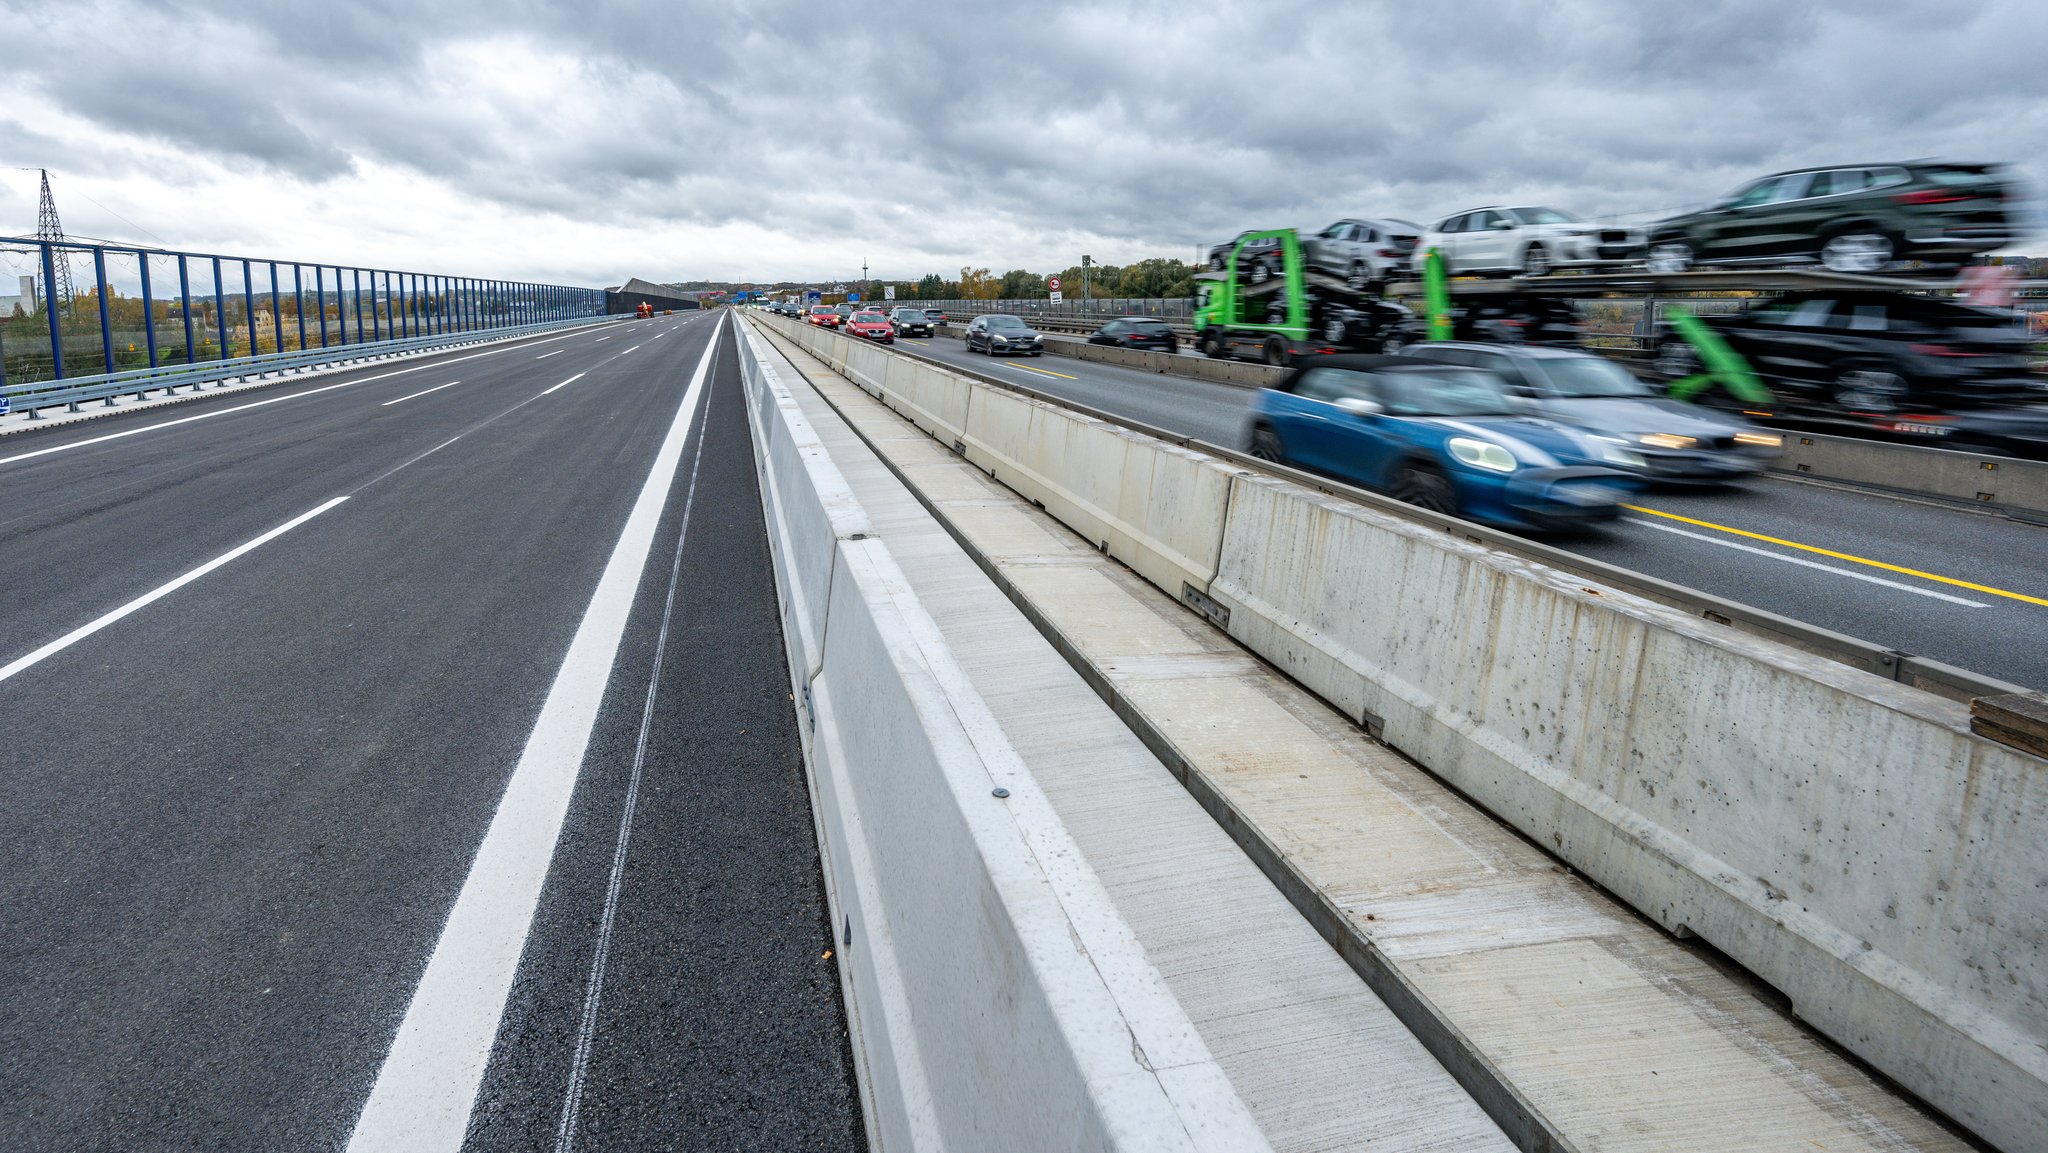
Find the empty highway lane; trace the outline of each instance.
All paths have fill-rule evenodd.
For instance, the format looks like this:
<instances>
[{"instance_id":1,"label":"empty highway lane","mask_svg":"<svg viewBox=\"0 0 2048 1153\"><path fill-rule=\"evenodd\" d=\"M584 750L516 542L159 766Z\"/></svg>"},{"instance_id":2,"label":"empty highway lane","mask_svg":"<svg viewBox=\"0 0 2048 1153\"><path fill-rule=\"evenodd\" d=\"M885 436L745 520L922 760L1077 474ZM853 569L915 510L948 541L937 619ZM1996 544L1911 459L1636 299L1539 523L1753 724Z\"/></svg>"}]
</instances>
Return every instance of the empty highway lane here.
<instances>
[{"instance_id":1,"label":"empty highway lane","mask_svg":"<svg viewBox=\"0 0 2048 1153\"><path fill-rule=\"evenodd\" d=\"M858 1148L861 1133L730 333L710 314L656 319L344 373L0 439L0 701L11 723L0 757L0 888L7 981L0 994L0 1149Z\"/></svg>"}]
</instances>

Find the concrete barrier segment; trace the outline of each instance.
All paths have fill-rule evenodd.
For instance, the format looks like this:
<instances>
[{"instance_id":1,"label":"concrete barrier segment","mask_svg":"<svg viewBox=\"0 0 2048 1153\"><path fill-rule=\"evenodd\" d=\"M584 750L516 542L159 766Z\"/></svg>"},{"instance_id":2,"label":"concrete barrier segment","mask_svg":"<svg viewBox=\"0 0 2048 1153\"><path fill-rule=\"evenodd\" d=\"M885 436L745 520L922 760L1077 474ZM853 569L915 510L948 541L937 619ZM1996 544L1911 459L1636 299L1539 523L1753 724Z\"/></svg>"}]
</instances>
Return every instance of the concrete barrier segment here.
<instances>
[{"instance_id":1,"label":"concrete barrier segment","mask_svg":"<svg viewBox=\"0 0 2048 1153\"><path fill-rule=\"evenodd\" d=\"M828 597L816 673L808 679L807 750L871 1132L884 1150L1262 1150L1266 1141L966 677L880 538L834 534L830 571L820 575L797 544L819 534L803 519L835 502L845 483L827 457L793 450L816 440L799 413L774 394L777 373L758 356L746 374L749 419L778 425L753 432L777 487L763 490L769 516L792 524L770 529L779 590L806 581L803 597ZM859 522L815 515L841 530Z\"/></svg>"}]
</instances>

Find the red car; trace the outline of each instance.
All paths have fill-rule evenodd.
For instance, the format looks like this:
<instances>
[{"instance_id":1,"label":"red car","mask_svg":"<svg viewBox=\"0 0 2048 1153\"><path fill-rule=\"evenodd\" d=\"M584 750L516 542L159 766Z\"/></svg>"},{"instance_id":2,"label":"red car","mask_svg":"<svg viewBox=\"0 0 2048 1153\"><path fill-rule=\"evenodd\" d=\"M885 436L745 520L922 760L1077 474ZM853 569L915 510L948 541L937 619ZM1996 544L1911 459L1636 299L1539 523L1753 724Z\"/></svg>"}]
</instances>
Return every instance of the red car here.
<instances>
[{"instance_id":1,"label":"red car","mask_svg":"<svg viewBox=\"0 0 2048 1153\"><path fill-rule=\"evenodd\" d=\"M841 317L831 305L814 305L810 307L807 319L810 324L835 329L840 326Z\"/></svg>"},{"instance_id":2,"label":"red car","mask_svg":"<svg viewBox=\"0 0 2048 1153\"><path fill-rule=\"evenodd\" d=\"M857 312L852 315L845 325L845 333L892 345L895 341L895 327L886 315L876 312Z\"/></svg>"}]
</instances>

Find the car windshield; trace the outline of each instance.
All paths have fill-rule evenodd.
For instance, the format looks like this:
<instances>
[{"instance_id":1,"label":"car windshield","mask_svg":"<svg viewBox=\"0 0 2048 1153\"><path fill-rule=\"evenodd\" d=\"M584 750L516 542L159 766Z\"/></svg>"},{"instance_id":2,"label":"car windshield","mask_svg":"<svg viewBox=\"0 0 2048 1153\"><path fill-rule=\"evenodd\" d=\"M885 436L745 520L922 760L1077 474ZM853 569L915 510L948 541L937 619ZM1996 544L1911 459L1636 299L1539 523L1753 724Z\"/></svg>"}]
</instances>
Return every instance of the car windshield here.
<instances>
[{"instance_id":1,"label":"car windshield","mask_svg":"<svg viewBox=\"0 0 2048 1153\"><path fill-rule=\"evenodd\" d=\"M1426 369L1391 370L1378 374L1377 382L1389 415L1397 416L1465 416L1510 415L1516 412L1505 383L1493 374L1477 370L1430 367Z\"/></svg>"},{"instance_id":2,"label":"car windshield","mask_svg":"<svg viewBox=\"0 0 2048 1153\"><path fill-rule=\"evenodd\" d=\"M882 314L870 312L855 313L852 319L857 322L866 323L883 323L887 320Z\"/></svg>"},{"instance_id":3,"label":"car windshield","mask_svg":"<svg viewBox=\"0 0 2048 1153\"><path fill-rule=\"evenodd\" d=\"M1508 214L1519 218L1523 223L1531 225L1551 225L1580 223L1579 219L1569 214L1545 207L1527 207L1508 210Z\"/></svg>"},{"instance_id":4,"label":"car windshield","mask_svg":"<svg viewBox=\"0 0 2048 1153\"><path fill-rule=\"evenodd\" d=\"M1622 366L1597 356L1544 357L1536 362L1557 396L1568 398L1642 397L1652 395L1651 391Z\"/></svg>"},{"instance_id":5,"label":"car windshield","mask_svg":"<svg viewBox=\"0 0 2048 1153\"><path fill-rule=\"evenodd\" d=\"M924 314L918 310L906 308L900 308L895 310L893 315L899 318L917 319L921 319Z\"/></svg>"},{"instance_id":6,"label":"car windshield","mask_svg":"<svg viewBox=\"0 0 2048 1153\"><path fill-rule=\"evenodd\" d=\"M987 318L987 327L992 329L1023 330L1028 327L1019 317L1008 315L992 315Z\"/></svg>"}]
</instances>

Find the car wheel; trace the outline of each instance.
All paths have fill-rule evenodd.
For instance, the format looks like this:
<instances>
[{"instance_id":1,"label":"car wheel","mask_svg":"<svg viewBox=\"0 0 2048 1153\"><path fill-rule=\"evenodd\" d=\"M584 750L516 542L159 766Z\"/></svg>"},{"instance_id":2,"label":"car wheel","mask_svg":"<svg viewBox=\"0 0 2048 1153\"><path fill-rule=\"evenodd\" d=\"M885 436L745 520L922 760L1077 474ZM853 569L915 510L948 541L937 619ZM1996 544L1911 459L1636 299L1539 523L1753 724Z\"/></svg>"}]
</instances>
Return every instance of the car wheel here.
<instances>
[{"instance_id":1,"label":"car wheel","mask_svg":"<svg viewBox=\"0 0 2048 1153\"><path fill-rule=\"evenodd\" d=\"M1208 266L1211 271L1223 271L1226 264L1225 258L1221 254L1213 253L1209 256Z\"/></svg>"},{"instance_id":2,"label":"car wheel","mask_svg":"<svg viewBox=\"0 0 2048 1153\"><path fill-rule=\"evenodd\" d=\"M1362 292L1366 290L1371 280L1370 273L1363 261L1352 263L1346 279L1347 286L1354 290Z\"/></svg>"},{"instance_id":3,"label":"car wheel","mask_svg":"<svg viewBox=\"0 0 2048 1153\"><path fill-rule=\"evenodd\" d=\"M1456 490L1447 476L1435 467L1417 463L1403 466L1394 477L1391 494L1396 499L1426 510L1446 515L1457 515Z\"/></svg>"},{"instance_id":4,"label":"car wheel","mask_svg":"<svg viewBox=\"0 0 2048 1153\"><path fill-rule=\"evenodd\" d=\"M1702 370L1703 364L1696 349L1684 339L1673 336L1667 338L1658 346L1654 363L1655 370L1663 379L1674 380L1696 374Z\"/></svg>"},{"instance_id":5,"label":"car wheel","mask_svg":"<svg viewBox=\"0 0 2048 1153\"><path fill-rule=\"evenodd\" d=\"M1407 342L1403 334L1397 331L1391 331L1382 337L1380 344L1380 353L1384 355L1391 355L1398 354L1400 350L1407 346Z\"/></svg>"},{"instance_id":6,"label":"car wheel","mask_svg":"<svg viewBox=\"0 0 2048 1153\"><path fill-rule=\"evenodd\" d=\"M1819 254L1821 262L1828 270L1839 273L1875 273L1891 263L1895 250L1890 239L1881 233L1871 230L1851 230L1829 238L1822 246Z\"/></svg>"},{"instance_id":7,"label":"car wheel","mask_svg":"<svg viewBox=\"0 0 2048 1153\"><path fill-rule=\"evenodd\" d=\"M1248 451L1255 458L1278 464L1286 463L1285 450L1276 432L1264 425L1254 429L1251 435Z\"/></svg>"},{"instance_id":8,"label":"car wheel","mask_svg":"<svg viewBox=\"0 0 2048 1153\"><path fill-rule=\"evenodd\" d=\"M1530 245L1524 254L1521 271L1523 276L1532 278L1546 276L1551 270L1550 258L1546 249L1541 243Z\"/></svg>"},{"instance_id":9,"label":"car wheel","mask_svg":"<svg viewBox=\"0 0 2048 1153\"><path fill-rule=\"evenodd\" d=\"M1249 283L1255 285L1261 285L1271 279L1272 273L1263 258L1255 258L1250 265L1247 276Z\"/></svg>"},{"instance_id":10,"label":"car wheel","mask_svg":"<svg viewBox=\"0 0 2048 1153\"><path fill-rule=\"evenodd\" d=\"M1646 270L1652 273L1663 274L1683 273L1690 270L1695 259L1691 246L1683 240L1667 239L1653 243L1649 248L1645 262Z\"/></svg>"},{"instance_id":11,"label":"car wheel","mask_svg":"<svg viewBox=\"0 0 2048 1153\"><path fill-rule=\"evenodd\" d=\"M1882 365L1866 364L1851 364L1838 371L1834 381L1833 400L1838 407L1852 411L1880 413L1894 413L1904 406L1911 389L1903 376Z\"/></svg>"},{"instance_id":12,"label":"car wheel","mask_svg":"<svg viewBox=\"0 0 2048 1153\"><path fill-rule=\"evenodd\" d=\"M1269 337L1264 346L1264 362L1270 366L1277 367L1284 367L1288 361L1287 351L1284 342L1278 337Z\"/></svg>"},{"instance_id":13,"label":"car wheel","mask_svg":"<svg viewBox=\"0 0 2048 1153\"><path fill-rule=\"evenodd\" d=\"M1222 343L1212 328L1204 331L1198 339L1199 348L1203 355L1212 358L1222 358L1225 354Z\"/></svg>"},{"instance_id":14,"label":"car wheel","mask_svg":"<svg viewBox=\"0 0 2048 1153\"><path fill-rule=\"evenodd\" d=\"M1345 317L1339 313L1326 318L1323 326L1322 333L1325 342L1334 345L1341 345L1349 334L1349 326Z\"/></svg>"}]
</instances>

